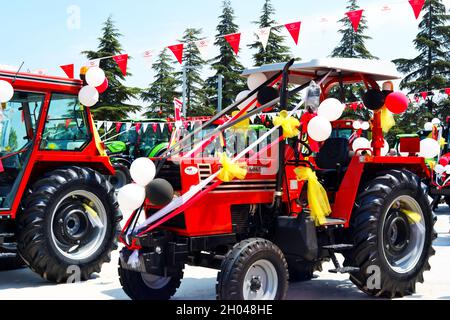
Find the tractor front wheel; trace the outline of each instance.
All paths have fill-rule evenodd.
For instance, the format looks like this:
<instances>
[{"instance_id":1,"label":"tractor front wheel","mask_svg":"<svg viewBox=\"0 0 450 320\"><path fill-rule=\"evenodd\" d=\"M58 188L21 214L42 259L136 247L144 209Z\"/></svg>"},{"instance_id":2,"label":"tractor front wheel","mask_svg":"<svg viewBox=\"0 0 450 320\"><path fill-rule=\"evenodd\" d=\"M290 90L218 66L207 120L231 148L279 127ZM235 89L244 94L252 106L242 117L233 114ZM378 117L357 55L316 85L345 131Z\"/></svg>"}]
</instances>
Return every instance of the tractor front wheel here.
<instances>
[{"instance_id":1,"label":"tractor front wheel","mask_svg":"<svg viewBox=\"0 0 450 320\"><path fill-rule=\"evenodd\" d=\"M255 238L242 241L233 248L224 259L218 277L216 289L218 300L283 300L286 296L288 288L288 280L289 276L287 263L283 254L279 248L268 240Z\"/></svg>"},{"instance_id":2,"label":"tractor front wheel","mask_svg":"<svg viewBox=\"0 0 450 320\"><path fill-rule=\"evenodd\" d=\"M170 277L164 277L130 270L123 268L122 263L124 263L121 259L119 262L119 272L120 282L125 293L132 299L136 301L149 301L158 300L163 301L170 300L176 293L181 284L184 275L181 266L175 275ZM128 249L123 249L121 255L130 256L130 253Z\"/></svg>"},{"instance_id":3,"label":"tractor front wheel","mask_svg":"<svg viewBox=\"0 0 450 320\"><path fill-rule=\"evenodd\" d=\"M429 259L435 252L432 247L432 243L436 236L433 229L434 219L427 196L418 176L406 170L392 170L373 179L358 196L352 218L350 232L354 245L354 249L346 254L346 265L360 268L359 272L353 272L350 277L353 283L364 292L370 295L391 298L414 294L417 282L424 282L423 275L424 271L430 270Z\"/></svg>"},{"instance_id":4,"label":"tractor front wheel","mask_svg":"<svg viewBox=\"0 0 450 320\"><path fill-rule=\"evenodd\" d=\"M115 190L119 190L120 189L126 185L131 183L133 181L132 180L129 168L122 164L117 163L113 165L113 166L115 170L115 175L111 176L108 177L108 179L111 184L115 189Z\"/></svg>"},{"instance_id":5,"label":"tractor front wheel","mask_svg":"<svg viewBox=\"0 0 450 320\"><path fill-rule=\"evenodd\" d=\"M24 211L18 218L19 235L18 240L18 249L21 256L31 269L49 281L59 283L69 281L81 281L88 280L93 273L99 273L103 264L110 261L111 252L117 248L118 224L121 218L118 208L114 190L101 174L87 168L70 167L52 171L42 179L36 182L23 202Z\"/></svg>"}]
</instances>

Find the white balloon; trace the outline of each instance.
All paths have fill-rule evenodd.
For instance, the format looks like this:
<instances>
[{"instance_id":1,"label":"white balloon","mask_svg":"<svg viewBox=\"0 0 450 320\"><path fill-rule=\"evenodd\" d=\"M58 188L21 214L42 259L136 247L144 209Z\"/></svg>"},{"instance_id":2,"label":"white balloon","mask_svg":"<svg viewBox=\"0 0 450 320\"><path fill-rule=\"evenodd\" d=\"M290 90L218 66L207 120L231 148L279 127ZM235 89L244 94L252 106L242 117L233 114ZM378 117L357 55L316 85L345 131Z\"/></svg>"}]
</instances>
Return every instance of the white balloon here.
<instances>
[{"instance_id":1,"label":"white balloon","mask_svg":"<svg viewBox=\"0 0 450 320\"><path fill-rule=\"evenodd\" d=\"M238 109L241 110L245 108L248 105L254 100L255 100L253 104L246 110L249 111L250 111L256 107L257 102L256 100L257 96L255 93L255 95L249 98L243 102L238 106ZM251 92L249 89L238 94L236 98L236 102L238 102L242 100L248 96Z\"/></svg>"},{"instance_id":2,"label":"white balloon","mask_svg":"<svg viewBox=\"0 0 450 320\"><path fill-rule=\"evenodd\" d=\"M420 151L419 156L428 159L434 158L440 154L440 147L439 142L435 140L430 138L429 138L422 140L420 143Z\"/></svg>"},{"instance_id":3,"label":"white balloon","mask_svg":"<svg viewBox=\"0 0 450 320\"><path fill-rule=\"evenodd\" d=\"M248 85L248 88L252 91L258 88L269 79L267 77L265 74L261 73L256 73L249 76L247 81Z\"/></svg>"},{"instance_id":4,"label":"white balloon","mask_svg":"<svg viewBox=\"0 0 450 320\"><path fill-rule=\"evenodd\" d=\"M424 130L427 131L432 131L433 129L433 124L431 122L427 122L424 127Z\"/></svg>"},{"instance_id":5,"label":"white balloon","mask_svg":"<svg viewBox=\"0 0 450 320\"><path fill-rule=\"evenodd\" d=\"M96 88L92 86L85 86L80 90L79 95L79 100L81 104L87 107L91 107L95 105L99 100L99 94Z\"/></svg>"},{"instance_id":6,"label":"white balloon","mask_svg":"<svg viewBox=\"0 0 450 320\"><path fill-rule=\"evenodd\" d=\"M363 137L359 137L361 138L358 138L353 142L352 147L353 151L355 151L363 149L369 149L371 148L371 144L369 140Z\"/></svg>"},{"instance_id":7,"label":"white balloon","mask_svg":"<svg viewBox=\"0 0 450 320\"><path fill-rule=\"evenodd\" d=\"M104 83L106 78L105 73L101 68L97 67L90 67L86 74L86 81L90 86L97 87L103 84Z\"/></svg>"},{"instance_id":8,"label":"white balloon","mask_svg":"<svg viewBox=\"0 0 450 320\"><path fill-rule=\"evenodd\" d=\"M441 164L437 164L434 170L437 174L441 174L445 172L446 172L446 167L442 166Z\"/></svg>"},{"instance_id":9,"label":"white balloon","mask_svg":"<svg viewBox=\"0 0 450 320\"><path fill-rule=\"evenodd\" d=\"M13 97L14 93L14 90L12 86L9 82L2 80L0 80L0 103L6 103L10 101Z\"/></svg>"},{"instance_id":10,"label":"white balloon","mask_svg":"<svg viewBox=\"0 0 450 320\"><path fill-rule=\"evenodd\" d=\"M353 123L353 127L355 130L359 130L362 129L362 123L359 121L354 121Z\"/></svg>"},{"instance_id":11,"label":"white balloon","mask_svg":"<svg viewBox=\"0 0 450 320\"><path fill-rule=\"evenodd\" d=\"M445 166L445 169L444 167L446 174L450 174L450 165L446 165L448 166Z\"/></svg>"},{"instance_id":12,"label":"white balloon","mask_svg":"<svg viewBox=\"0 0 450 320\"><path fill-rule=\"evenodd\" d=\"M361 129L365 131L369 130L370 128L370 123L368 122L363 122L361 126Z\"/></svg>"},{"instance_id":13,"label":"white balloon","mask_svg":"<svg viewBox=\"0 0 450 320\"><path fill-rule=\"evenodd\" d=\"M154 163L151 159L147 158L139 158L133 162L130 169L130 173L132 178L134 182L143 187L146 187L149 183L153 181L156 175L156 167Z\"/></svg>"},{"instance_id":14,"label":"white balloon","mask_svg":"<svg viewBox=\"0 0 450 320\"><path fill-rule=\"evenodd\" d=\"M435 118L431 121L432 125L439 126L441 124L441 120L437 118Z\"/></svg>"},{"instance_id":15,"label":"white balloon","mask_svg":"<svg viewBox=\"0 0 450 320\"><path fill-rule=\"evenodd\" d=\"M332 126L329 120L326 118L319 116L317 116L310 121L308 127L308 133L310 137L314 140L318 142L321 142L326 140L331 136L332 130Z\"/></svg>"},{"instance_id":16,"label":"white balloon","mask_svg":"<svg viewBox=\"0 0 450 320\"><path fill-rule=\"evenodd\" d=\"M146 196L146 191L144 187L137 184L129 184L120 189L118 196L118 201L120 210L128 214L140 208L144 204Z\"/></svg>"},{"instance_id":17,"label":"white balloon","mask_svg":"<svg viewBox=\"0 0 450 320\"><path fill-rule=\"evenodd\" d=\"M318 115L327 119L332 122L338 120L342 115L345 109L345 107L339 100L332 98L331 98L324 100L320 105L318 111Z\"/></svg>"}]
</instances>

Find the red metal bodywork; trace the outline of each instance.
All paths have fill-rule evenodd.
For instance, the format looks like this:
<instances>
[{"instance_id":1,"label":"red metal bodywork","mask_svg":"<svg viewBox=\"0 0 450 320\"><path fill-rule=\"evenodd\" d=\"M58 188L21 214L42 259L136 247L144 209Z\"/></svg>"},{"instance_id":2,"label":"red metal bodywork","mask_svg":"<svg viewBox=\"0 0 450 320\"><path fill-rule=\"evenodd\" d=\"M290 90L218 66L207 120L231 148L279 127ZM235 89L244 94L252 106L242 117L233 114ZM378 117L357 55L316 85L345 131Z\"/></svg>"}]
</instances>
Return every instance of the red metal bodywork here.
<instances>
[{"instance_id":1,"label":"red metal bodywork","mask_svg":"<svg viewBox=\"0 0 450 320\"><path fill-rule=\"evenodd\" d=\"M52 93L60 93L77 95L83 84L81 80L63 78L37 75L25 73L17 73L6 71L0 71L0 80L4 80L12 83L15 91L19 91L41 93L45 94L45 99L40 114L39 121L37 126L33 148L29 161L24 171L20 185L11 208L8 210L0 211L0 215L8 216L15 219L23 195L30 182L36 179L44 173L54 168L70 164L88 167L95 169L104 174L114 174L114 170L108 156L103 153L99 137L95 135L96 129L89 108L85 108L88 118L89 130L92 136L90 143L80 152L52 151L40 150L42 135L47 117L49 105Z\"/></svg>"}]
</instances>

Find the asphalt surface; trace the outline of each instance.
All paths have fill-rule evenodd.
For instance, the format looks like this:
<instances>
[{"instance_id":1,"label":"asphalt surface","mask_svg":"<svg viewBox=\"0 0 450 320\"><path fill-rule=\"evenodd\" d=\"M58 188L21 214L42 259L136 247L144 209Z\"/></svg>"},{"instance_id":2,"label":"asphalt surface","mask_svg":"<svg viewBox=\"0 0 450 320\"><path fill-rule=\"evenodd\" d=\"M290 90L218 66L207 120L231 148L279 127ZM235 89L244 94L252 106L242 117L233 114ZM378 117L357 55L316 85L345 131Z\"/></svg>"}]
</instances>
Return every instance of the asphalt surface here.
<instances>
[{"instance_id":1,"label":"asphalt surface","mask_svg":"<svg viewBox=\"0 0 450 320\"><path fill-rule=\"evenodd\" d=\"M117 269L118 253L114 253L112 263L104 265L102 272L86 282L75 284L54 285L43 280L28 269L4 272L0 272L0 300L15 300L19 299L30 300L104 300L129 299L122 290L117 275ZM437 212L438 220L436 226L439 236L434 245L437 254L430 260L432 268L430 272L425 272L425 283L417 285L417 294L402 299L443 299L450 300L450 209L446 206L441 206ZM307 282L292 284L289 290L288 299L297 300L324 299L373 299L360 292L348 279L348 275L336 275L325 271L317 274L317 278ZM188 267L185 272L185 278L179 290L174 299L181 300L215 300L215 286L217 271L208 269ZM332 269L332 264L325 264L324 270Z\"/></svg>"}]
</instances>

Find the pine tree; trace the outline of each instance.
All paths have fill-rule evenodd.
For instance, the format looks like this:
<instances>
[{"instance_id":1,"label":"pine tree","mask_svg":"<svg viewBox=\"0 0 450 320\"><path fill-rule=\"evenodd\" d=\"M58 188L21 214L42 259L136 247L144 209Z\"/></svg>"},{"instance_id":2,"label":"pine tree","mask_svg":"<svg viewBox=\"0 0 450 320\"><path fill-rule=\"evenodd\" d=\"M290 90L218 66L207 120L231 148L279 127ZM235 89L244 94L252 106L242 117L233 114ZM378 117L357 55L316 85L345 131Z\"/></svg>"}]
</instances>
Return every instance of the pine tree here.
<instances>
[{"instance_id":1,"label":"pine tree","mask_svg":"<svg viewBox=\"0 0 450 320\"><path fill-rule=\"evenodd\" d=\"M368 29L366 17L363 15L357 32L356 33L351 22L347 16L337 22L344 26L338 32L343 35L341 41L331 54L331 57L342 58L378 59L368 51L365 45L365 41L372 38L364 34ZM331 91L330 95L343 101L341 102L354 102L361 101L366 89L363 85L357 84L352 85L343 85L343 92L341 92L340 88L336 88ZM371 117L371 113L365 108L356 111L350 110L346 110L344 113L343 118L359 119L367 120ZM357 0L349 0L349 5L345 8L349 11L355 11L360 9Z\"/></svg>"},{"instance_id":2,"label":"pine tree","mask_svg":"<svg viewBox=\"0 0 450 320\"><path fill-rule=\"evenodd\" d=\"M97 120L107 120L114 121L123 120L130 113L139 111L141 107L130 104L130 100L136 98L141 90L134 88L126 87L122 82L126 80L116 62L112 58L101 60L100 67L104 70L109 82L109 87L104 93L100 95L100 102L91 110ZM87 51L81 52L91 60L118 55L122 54L123 50L119 38L122 36L117 29L111 15L104 24L102 29L103 35L99 39L98 51ZM132 75L127 73L127 77Z\"/></svg>"},{"instance_id":3,"label":"pine tree","mask_svg":"<svg viewBox=\"0 0 450 320\"><path fill-rule=\"evenodd\" d=\"M211 107L212 106L217 106L217 97L218 75L222 75L224 77L223 84L223 106L226 107L230 105L234 102L237 95L240 91L245 90L244 80L241 76L243 69L243 67L235 55L231 47L223 36L229 34L238 33L238 27L234 21L235 18L233 9L230 0L223 0L223 10L219 23L217 27L218 35L214 44L220 49L220 54L212 60L212 68L215 72L214 76L209 78L206 83Z\"/></svg>"},{"instance_id":4,"label":"pine tree","mask_svg":"<svg viewBox=\"0 0 450 320\"><path fill-rule=\"evenodd\" d=\"M150 85L148 89L142 91L141 98L144 102L149 102L150 104L146 109L146 116L151 118L160 117L169 117L174 115L174 99L180 96L180 92L177 91L180 84L179 80L175 78L175 68L173 67L174 61L168 53L167 49L164 49L159 55L152 67L155 73L155 81Z\"/></svg>"},{"instance_id":5,"label":"pine tree","mask_svg":"<svg viewBox=\"0 0 450 320\"><path fill-rule=\"evenodd\" d=\"M268 41L267 47L264 51L264 48L259 40L247 47L259 51L253 55L253 59L256 66L260 66L267 64L285 62L289 61L292 57L288 47L284 45L285 37L279 34L280 27L273 27ZM262 11L262 15L260 16L259 21L255 22L259 28L265 28L277 25L277 23L273 17L276 12L270 0L265 0Z\"/></svg>"},{"instance_id":6,"label":"pine tree","mask_svg":"<svg viewBox=\"0 0 450 320\"><path fill-rule=\"evenodd\" d=\"M202 30L193 28L186 29L182 39L180 42L185 44L183 61L186 68L185 72L186 74L186 98L187 116L199 116L212 115L214 112L214 108L208 107L206 96L206 92L204 88L205 84L204 80L202 78L201 73L206 62L202 59L199 51L194 42L200 40ZM179 72L177 77L182 84L184 75L183 72Z\"/></svg>"},{"instance_id":7,"label":"pine tree","mask_svg":"<svg viewBox=\"0 0 450 320\"><path fill-rule=\"evenodd\" d=\"M338 23L342 24L343 28L338 31L343 36L339 44L333 51L331 55L332 57L351 58L374 59L378 59L370 53L367 49L365 45L365 41L372 38L364 34L368 29L366 17L363 15L361 19L359 27L357 32L355 32L350 19L346 17L338 21ZM349 0L349 5L346 7L348 11L355 11L360 9L359 5L357 4L357 0Z\"/></svg>"},{"instance_id":8,"label":"pine tree","mask_svg":"<svg viewBox=\"0 0 450 320\"><path fill-rule=\"evenodd\" d=\"M401 88L409 90L414 93L422 92L426 92L450 86L450 56L449 52L450 44L450 26L447 24L450 17L447 13L445 6L441 0L426 0L424 7L425 14L419 25L420 31L414 41L415 46L420 55L412 59L398 59L394 61L401 72L407 74L401 83ZM426 103L428 113L438 116L443 116L447 114L448 101L442 102L438 106L430 96Z\"/></svg>"}]
</instances>

